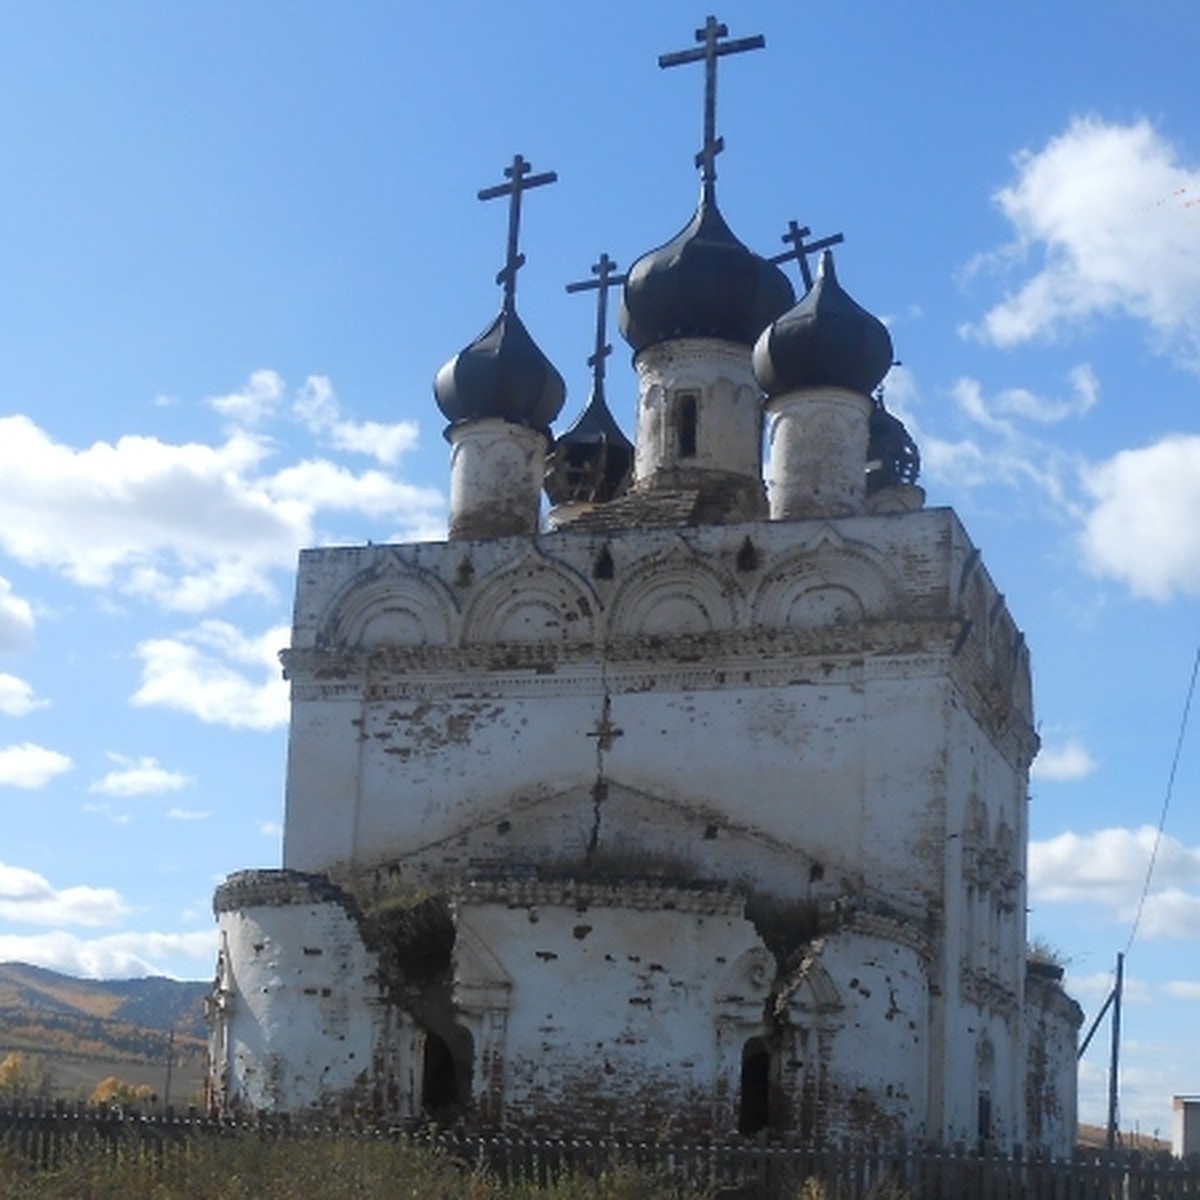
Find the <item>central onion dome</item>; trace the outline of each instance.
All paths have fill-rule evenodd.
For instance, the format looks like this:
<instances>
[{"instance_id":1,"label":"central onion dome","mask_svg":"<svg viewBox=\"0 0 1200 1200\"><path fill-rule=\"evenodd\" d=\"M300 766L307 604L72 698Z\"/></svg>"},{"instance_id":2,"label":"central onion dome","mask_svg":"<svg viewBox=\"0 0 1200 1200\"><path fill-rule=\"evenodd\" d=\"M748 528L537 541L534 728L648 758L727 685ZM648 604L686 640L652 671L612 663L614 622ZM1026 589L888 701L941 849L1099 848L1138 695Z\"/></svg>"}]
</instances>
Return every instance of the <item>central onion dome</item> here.
<instances>
[{"instance_id":1,"label":"central onion dome","mask_svg":"<svg viewBox=\"0 0 1200 1200\"><path fill-rule=\"evenodd\" d=\"M817 280L799 303L762 332L753 351L753 369L760 386L772 397L804 388L838 387L869 396L889 371L893 360L893 344L886 326L844 292L837 279L830 250L823 253Z\"/></svg>"},{"instance_id":2,"label":"central onion dome","mask_svg":"<svg viewBox=\"0 0 1200 1200\"><path fill-rule=\"evenodd\" d=\"M440 369L434 381L435 400L451 426L493 417L549 435L549 427L564 406L566 388L562 377L534 341L515 311L506 306L486 330Z\"/></svg>"},{"instance_id":3,"label":"central onion dome","mask_svg":"<svg viewBox=\"0 0 1200 1200\"><path fill-rule=\"evenodd\" d=\"M620 312L620 332L636 352L652 344L678 338L712 337L750 346L773 320L795 303L794 291L784 272L743 245L730 230L711 195L704 197L688 225L675 238L636 261L627 275Z\"/></svg>"}]
</instances>

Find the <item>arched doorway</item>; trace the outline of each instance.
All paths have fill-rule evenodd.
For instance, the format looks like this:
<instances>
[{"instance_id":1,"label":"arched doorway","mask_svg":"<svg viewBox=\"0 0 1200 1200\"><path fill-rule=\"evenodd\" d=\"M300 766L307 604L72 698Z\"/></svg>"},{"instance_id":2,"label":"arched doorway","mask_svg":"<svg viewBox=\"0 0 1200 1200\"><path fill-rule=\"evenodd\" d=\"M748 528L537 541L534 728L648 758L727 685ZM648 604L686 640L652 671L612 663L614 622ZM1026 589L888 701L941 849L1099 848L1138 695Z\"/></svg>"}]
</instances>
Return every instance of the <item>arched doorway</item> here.
<instances>
[{"instance_id":1,"label":"arched doorway","mask_svg":"<svg viewBox=\"0 0 1200 1200\"><path fill-rule=\"evenodd\" d=\"M770 1127L771 1115L770 1107L771 1059L769 1047L763 1038L755 1037L748 1040L743 1047L742 1056L738 1130L741 1135L752 1136Z\"/></svg>"}]
</instances>

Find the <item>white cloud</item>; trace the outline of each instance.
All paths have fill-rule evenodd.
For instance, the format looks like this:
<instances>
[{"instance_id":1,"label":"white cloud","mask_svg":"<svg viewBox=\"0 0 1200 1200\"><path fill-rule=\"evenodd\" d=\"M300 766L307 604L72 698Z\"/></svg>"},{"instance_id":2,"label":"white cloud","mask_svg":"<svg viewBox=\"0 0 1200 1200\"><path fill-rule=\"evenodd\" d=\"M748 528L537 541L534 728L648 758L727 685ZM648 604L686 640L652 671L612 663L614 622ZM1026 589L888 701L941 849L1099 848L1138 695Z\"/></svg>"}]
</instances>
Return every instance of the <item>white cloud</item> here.
<instances>
[{"instance_id":1,"label":"white cloud","mask_svg":"<svg viewBox=\"0 0 1200 1200\"><path fill-rule=\"evenodd\" d=\"M267 369L261 369L253 372L245 385L239 391L225 395L209 397L205 402L216 411L239 424L250 426L258 424L273 415L285 391L284 381L277 372Z\"/></svg>"},{"instance_id":2,"label":"white cloud","mask_svg":"<svg viewBox=\"0 0 1200 1200\"><path fill-rule=\"evenodd\" d=\"M68 756L29 742L0 748L0 785L30 790L39 789L60 775L72 769L74 764Z\"/></svg>"},{"instance_id":3,"label":"white cloud","mask_svg":"<svg viewBox=\"0 0 1200 1200\"><path fill-rule=\"evenodd\" d=\"M1014 229L1014 242L972 264L1005 267L1038 258L1032 274L967 331L1001 347L1057 336L1097 316L1128 316L1148 324L1159 343L1195 367L1200 367L1200 227L1193 204L1200 191L1200 170L1182 165L1177 150L1145 119L1129 125L1109 124L1096 117L1082 117L1038 152L1025 151L1015 157L1016 180L996 194L995 201Z\"/></svg>"},{"instance_id":4,"label":"white cloud","mask_svg":"<svg viewBox=\"0 0 1200 1200\"><path fill-rule=\"evenodd\" d=\"M134 705L165 707L193 715L206 723L261 730L275 729L287 723L288 715L288 686L282 678L277 652L287 645L291 630L282 625L250 639L228 623L211 620L171 638L147 640L136 648L142 663L142 684L132 698ZM246 667L255 668L253 679L244 671Z\"/></svg>"},{"instance_id":5,"label":"white cloud","mask_svg":"<svg viewBox=\"0 0 1200 1200\"><path fill-rule=\"evenodd\" d=\"M0 547L26 565L53 567L81 585L103 587L115 583L174 607L194 609L198 579L207 582L199 591L201 604L248 592L270 594L268 571L290 565L298 548L311 540L310 509L294 500L273 500L253 477L269 450L263 441L239 432L217 447L198 444L170 445L148 437L123 437L114 444L98 443L82 451L56 442L25 416L0 418Z\"/></svg>"},{"instance_id":6,"label":"white cloud","mask_svg":"<svg viewBox=\"0 0 1200 1200\"><path fill-rule=\"evenodd\" d=\"M277 822L261 822L259 828L260 833L266 837L278 837L282 835L283 830L281 825Z\"/></svg>"},{"instance_id":7,"label":"white cloud","mask_svg":"<svg viewBox=\"0 0 1200 1200\"><path fill-rule=\"evenodd\" d=\"M18 961L86 978L126 978L167 974L163 964L183 960L196 964L187 977L209 975L216 955L217 939L215 929L187 933L125 932L87 939L62 931L43 933L36 936L0 935L0 961Z\"/></svg>"},{"instance_id":8,"label":"white cloud","mask_svg":"<svg viewBox=\"0 0 1200 1200\"><path fill-rule=\"evenodd\" d=\"M1194 981L1169 981L1164 986L1164 991L1169 995L1175 998L1191 1001L1200 1001L1200 982Z\"/></svg>"},{"instance_id":9,"label":"white cloud","mask_svg":"<svg viewBox=\"0 0 1200 1200\"><path fill-rule=\"evenodd\" d=\"M1114 971L1100 971L1081 976L1068 971L1063 985L1071 996L1092 1009L1098 1009L1112 991L1115 983ZM1152 990L1145 980L1126 973L1122 983L1123 999L1136 1003L1150 1003L1153 999Z\"/></svg>"},{"instance_id":10,"label":"white cloud","mask_svg":"<svg viewBox=\"0 0 1200 1200\"><path fill-rule=\"evenodd\" d=\"M1150 825L1136 829L1110 828L1083 835L1069 832L1047 840L1030 842L1028 860L1031 896L1039 903L1070 902L1107 906L1119 921L1132 920L1145 883L1158 832ZM1149 893L1141 916L1140 933L1148 938L1200 938L1200 846L1190 847L1171 835L1164 835L1159 844Z\"/></svg>"},{"instance_id":11,"label":"white cloud","mask_svg":"<svg viewBox=\"0 0 1200 1200\"><path fill-rule=\"evenodd\" d=\"M1125 451L1085 471L1084 485L1093 503L1084 523L1080 540L1086 560L1095 572L1125 582L1138 595L1164 601L1177 594L1200 594L1200 524L1188 516L1200 510L1200 435L1171 435L1147 447Z\"/></svg>"},{"instance_id":12,"label":"white cloud","mask_svg":"<svg viewBox=\"0 0 1200 1200\"><path fill-rule=\"evenodd\" d=\"M199 821L209 819L212 815L212 811L193 810L173 807L166 813L167 819L189 822Z\"/></svg>"},{"instance_id":13,"label":"white cloud","mask_svg":"<svg viewBox=\"0 0 1200 1200\"><path fill-rule=\"evenodd\" d=\"M125 916L128 910L119 893L112 889L81 886L56 889L42 876L31 870L0 863L0 918L17 923L48 925L70 924L92 926L111 924Z\"/></svg>"},{"instance_id":14,"label":"white cloud","mask_svg":"<svg viewBox=\"0 0 1200 1200\"><path fill-rule=\"evenodd\" d=\"M1073 739L1056 746L1043 746L1031 769L1031 775L1035 778L1058 782L1073 781L1087 777L1097 769L1097 762L1083 745Z\"/></svg>"},{"instance_id":15,"label":"white cloud","mask_svg":"<svg viewBox=\"0 0 1200 1200\"><path fill-rule=\"evenodd\" d=\"M293 570L299 548L319 543L315 520L322 508L388 517L399 527L425 528L445 508L437 490L404 484L374 469L361 475L321 459L284 468L274 475L265 468L276 447L266 438L236 427L220 444L169 444L152 437L130 436L80 449L58 442L26 416L0 417L0 548L25 565L55 569L83 586L118 589L178 611L200 613L243 594L275 599L275 573ZM369 449L382 461L391 461L416 440L415 425L357 425L339 420L331 392L312 421L340 448ZM262 419L283 383L274 372L256 372L242 392L209 401L214 407L243 419ZM0 584L0 648L28 639L33 627L29 606Z\"/></svg>"},{"instance_id":16,"label":"white cloud","mask_svg":"<svg viewBox=\"0 0 1200 1200\"><path fill-rule=\"evenodd\" d=\"M369 455L386 465L392 465L406 452L416 445L419 431L416 422L406 421L389 424L370 421L360 423L347 420L341 416L339 403L328 378L321 376L310 376L299 391L293 405L293 413L312 433L326 437L335 449Z\"/></svg>"},{"instance_id":17,"label":"white cloud","mask_svg":"<svg viewBox=\"0 0 1200 1200\"><path fill-rule=\"evenodd\" d=\"M1188 940L1200 938L1200 894L1186 891L1178 886L1148 895L1141 918L1140 931L1145 937L1177 940Z\"/></svg>"},{"instance_id":18,"label":"white cloud","mask_svg":"<svg viewBox=\"0 0 1200 1200\"><path fill-rule=\"evenodd\" d=\"M26 650L32 641L35 623L32 608L28 602L14 594L8 580L0 578L0 651Z\"/></svg>"},{"instance_id":19,"label":"white cloud","mask_svg":"<svg viewBox=\"0 0 1200 1200\"><path fill-rule=\"evenodd\" d=\"M10 674L0 672L0 714L17 717L24 716L36 709L48 707L49 701L37 698L30 684Z\"/></svg>"},{"instance_id":20,"label":"white cloud","mask_svg":"<svg viewBox=\"0 0 1200 1200\"><path fill-rule=\"evenodd\" d=\"M131 758L110 752L108 756L118 767L109 772L105 776L89 785L88 792L120 797L129 797L176 792L193 782L192 777L165 769L152 757Z\"/></svg>"}]
</instances>

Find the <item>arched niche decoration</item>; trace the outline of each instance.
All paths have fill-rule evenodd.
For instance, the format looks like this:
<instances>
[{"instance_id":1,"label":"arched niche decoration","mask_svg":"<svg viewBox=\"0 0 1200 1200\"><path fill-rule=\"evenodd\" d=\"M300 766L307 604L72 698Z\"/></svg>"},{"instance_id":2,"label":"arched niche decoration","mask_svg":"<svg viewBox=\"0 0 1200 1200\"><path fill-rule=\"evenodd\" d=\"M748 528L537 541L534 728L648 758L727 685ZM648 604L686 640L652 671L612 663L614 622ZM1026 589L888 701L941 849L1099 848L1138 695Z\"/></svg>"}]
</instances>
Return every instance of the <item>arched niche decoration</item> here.
<instances>
[{"instance_id":1,"label":"arched niche decoration","mask_svg":"<svg viewBox=\"0 0 1200 1200\"><path fill-rule=\"evenodd\" d=\"M763 577L753 598L753 619L756 626L775 629L807 629L849 624L887 616L900 589L887 563L866 547L830 534L814 545L773 563Z\"/></svg>"},{"instance_id":2,"label":"arched niche decoration","mask_svg":"<svg viewBox=\"0 0 1200 1200\"><path fill-rule=\"evenodd\" d=\"M628 637L699 635L737 627L744 598L740 586L732 575L700 559L688 548L677 546L669 552L632 563L624 573L628 579L613 599L608 631L613 638Z\"/></svg>"},{"instance_id":3,"label":"arched niche decoration","mask_svg":"<svg viewBox=\"0 0 1200 1200\"><path fill-rule=\"evenodd\" d=\"M475 593L464 614L464 644L486 644L512 642L589 642L593 640L600 604L598 596L588 580L573 568L531 548L521 558L478 580Z\"/></svg>"},{"instance_id":4,"label":"arched niche decoration","mask_svg":"<svg viewBox=\"0 0 1200 1200\"><path fill-rule=\"evenodd\" d=\"M359 650L372 650L390 646L448 645L456 641L459 613L452 593L435 575L406 561L398 555L390 555L381 562L355 576L332 602L318 634L318 645Z\"/></svg>"},{"instance_id":5,"label":"arched niche decoration","mask_svg":"<svg viewBox=\"0 0 1200 1200\"><path fill-rule=\"evenodd\" d=\"M719 1014L726 1020L744 1018L753 1022L761 1022L765 1003L775 978L776 963L773 955L764 947L755 947L746 951L729 966L717 985L714 995Z\"/></svg>"}]
</instances>

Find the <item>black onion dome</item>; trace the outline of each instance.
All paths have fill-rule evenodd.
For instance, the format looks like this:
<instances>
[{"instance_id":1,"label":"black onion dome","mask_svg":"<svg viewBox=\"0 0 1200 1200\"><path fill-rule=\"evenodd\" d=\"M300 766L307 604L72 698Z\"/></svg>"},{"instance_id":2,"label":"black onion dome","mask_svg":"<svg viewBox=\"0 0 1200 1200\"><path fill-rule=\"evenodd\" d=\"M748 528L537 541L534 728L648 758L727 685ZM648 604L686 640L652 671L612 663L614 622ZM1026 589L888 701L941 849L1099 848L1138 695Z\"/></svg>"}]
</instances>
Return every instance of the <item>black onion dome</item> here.
<instances>
[{"instance_id":1,"label":"black onion dome","mask_svg":"<svg viewBox=\"0 0 1200 1200\"><path fill-rule=\"evenodd\" d=\"M753 369L760 385L768 395L777 395L802 388L837 386L869 396L888 372L893 360L893 343L884 324L855 302L838 284L831 251L824 251L817 280L800 301L762 333L753 351Z\"/></svg>"},{"instance_id":2,"label":"black onion dome","mask_svg":"<svg viewBox=\"0 0 1200 1200\"><path fill-rule=\"evenodd\" d=\"M920 456L918 448L902 421L886 409L881 397L876 396L874 402L869 423L866 488L868 496L887 487L915 484L920 472Z\"/></svg>"},{"instance_id":3,"label":"black onion dome","mask_svg":"<svg viewBox=\"0 0 1200 1200\"><path fill-rule=\"evenodd\" d=\"M545 491L552 504L577 503L604 503L619 496L628 484L634 456L634 447L614 419L601 392L593 392L588 405L572 426L556 439L548 456Z\"/></svg>"},{"instance_id":4,"label":"black onion dome","mask_svg":"<svg viewBox=\"0 0 1200 1200\"><path fill-rule=\"evenodd\" d=\"M748 249L732 233L713 200L702 198L693 219L673 240L639 258L629 270L624 288L620 313L620 331L635 352L658 342L681 337L714 337L751 346L765 327L794 303L795 297L790 281L780 269Z\"/></svg>"},{"instance_id":5,"label":"black onion dome","mask_svg":"<svg viewBox=\"0 0 1200 1200\"><path fill-rule=\"evenodd\" d=\"M546 433L563 406L566 390L564 380L536 344L515 312L503 310L485 331L439 370L433 386L438 406L452 425L489 418L497 418Z\"/></svg>"}]
</instances>

